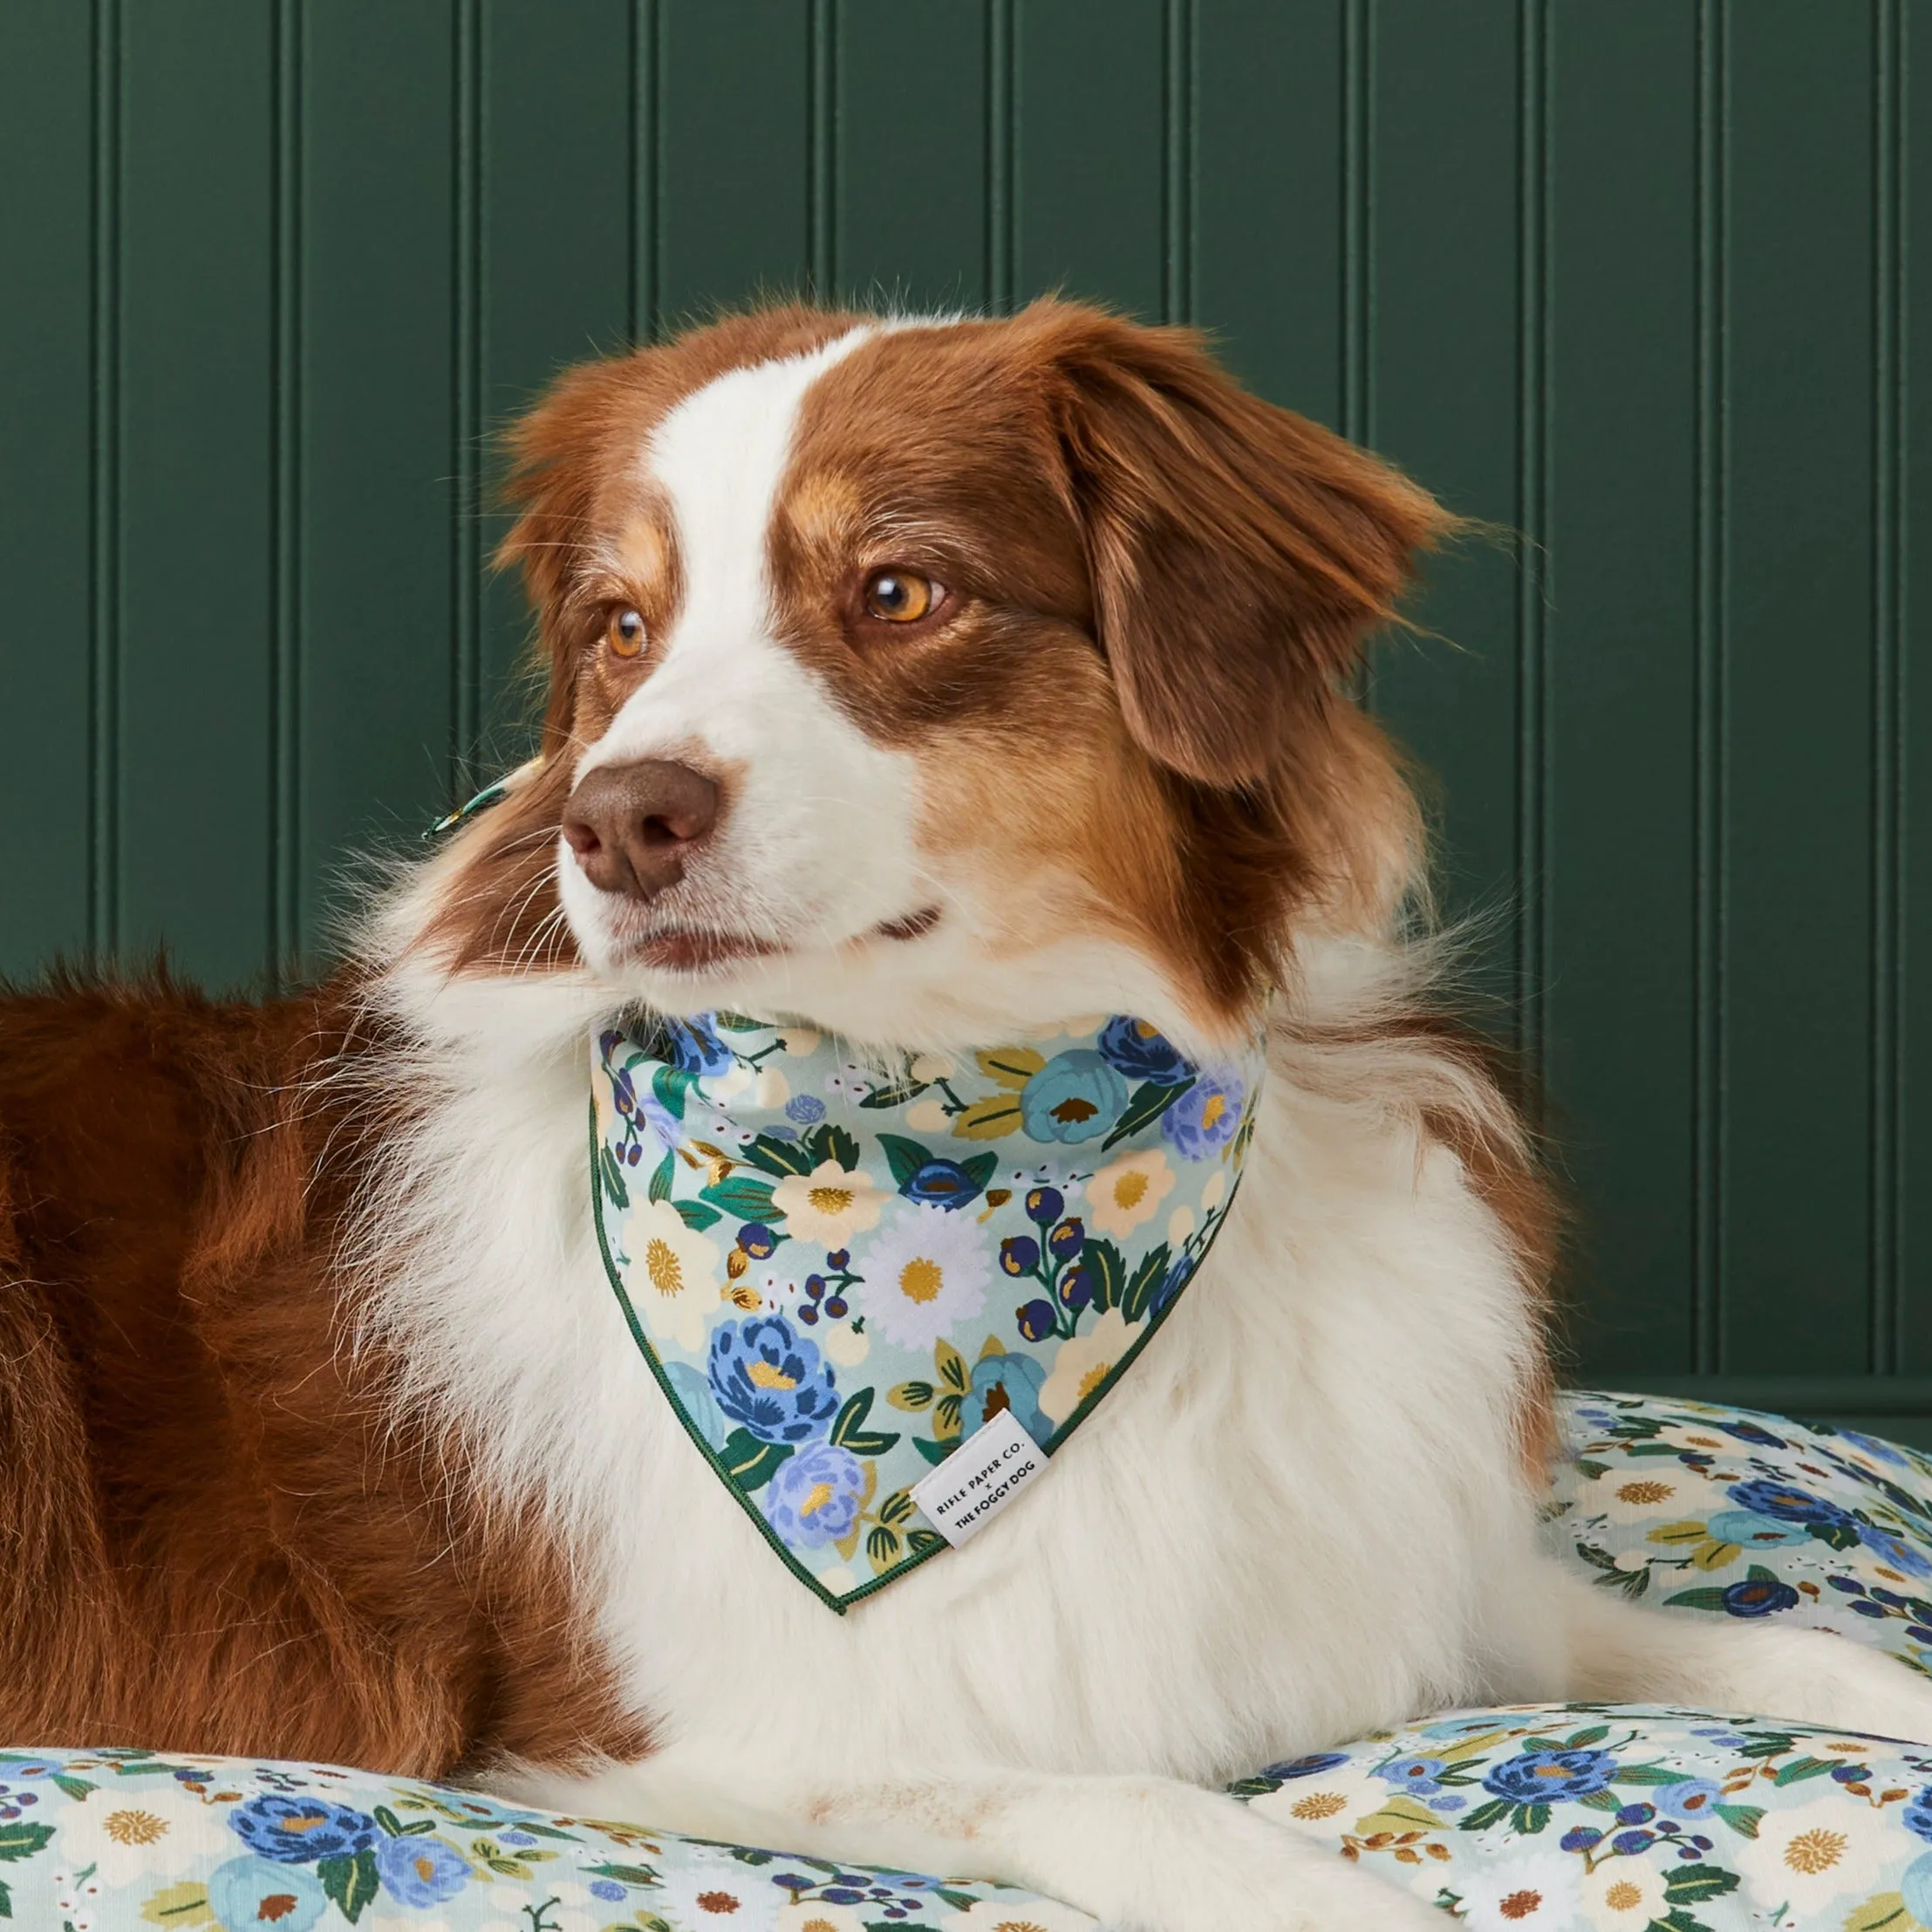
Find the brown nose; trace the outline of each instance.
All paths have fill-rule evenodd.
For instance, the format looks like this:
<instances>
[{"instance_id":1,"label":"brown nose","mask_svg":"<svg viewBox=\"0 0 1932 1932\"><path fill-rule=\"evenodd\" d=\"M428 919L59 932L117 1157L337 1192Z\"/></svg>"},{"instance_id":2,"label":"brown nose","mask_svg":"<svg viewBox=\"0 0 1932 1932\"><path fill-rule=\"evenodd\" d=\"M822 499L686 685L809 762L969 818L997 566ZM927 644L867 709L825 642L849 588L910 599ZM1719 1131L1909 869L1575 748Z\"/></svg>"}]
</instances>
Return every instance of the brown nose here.
<instances>
[{"instance_id":1,"label":"brown nose","mask_svg":"<svg viewBox=\"0 0 1932 1932\"><path fill-rule=\"evenodd\" d=\"M577 782L566 808L561 829L587 879L600 889L645 901L679 882L692 848L714 828L720 796L715 783L688 766L665 760L597 768Z\"/></svg>"}]
</instances>

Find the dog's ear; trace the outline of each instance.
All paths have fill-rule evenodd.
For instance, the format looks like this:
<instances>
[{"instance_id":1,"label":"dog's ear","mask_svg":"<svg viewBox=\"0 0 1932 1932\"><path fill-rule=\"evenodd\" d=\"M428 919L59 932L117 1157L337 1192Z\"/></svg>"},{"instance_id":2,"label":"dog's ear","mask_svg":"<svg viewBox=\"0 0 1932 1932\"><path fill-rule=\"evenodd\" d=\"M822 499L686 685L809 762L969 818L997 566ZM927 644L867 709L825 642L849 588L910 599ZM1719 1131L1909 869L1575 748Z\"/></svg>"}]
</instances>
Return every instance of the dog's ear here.
<instances>
[{"instance_id":1,"label":"dog's ear","mask_svg":"<svg viewBox=\"0 0 1932 1932\"><path fill-rule=\"evenodd\" d=\"M1417 484L1317 425L1246 393L1220 370L1191 331L1137 327L1091 310L1048 302L1027 313L1042 335L1068 500L1085 536L1098 633L1130 733L1158 762L1206 786L1233 788L1262 781L1288 752L1290 734L1322 711L1357 662L1366 632L1391 618L1417 552L1451 529L1454 521Z\"/></svg>"}]
</instances>

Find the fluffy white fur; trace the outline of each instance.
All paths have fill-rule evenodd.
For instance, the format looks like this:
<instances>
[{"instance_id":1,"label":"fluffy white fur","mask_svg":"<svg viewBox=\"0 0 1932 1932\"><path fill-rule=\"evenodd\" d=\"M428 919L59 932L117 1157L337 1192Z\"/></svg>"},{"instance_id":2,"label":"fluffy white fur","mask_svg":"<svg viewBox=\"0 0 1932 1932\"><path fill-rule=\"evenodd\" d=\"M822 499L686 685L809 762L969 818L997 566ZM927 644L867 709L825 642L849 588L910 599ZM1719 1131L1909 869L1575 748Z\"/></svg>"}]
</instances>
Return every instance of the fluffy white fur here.
<instances>
[{"instance_id":1,"label":"fluffy white fur","mask_svg":"<svg viewBox=\"0 0 1932 1932\"><path fill-rule=\"evenodd\" d=\"M870 747L766 634L763 518L811 368L795 363L728 376L670 419L648 458L677 509L691 590L687 631L588 761L691 747L766 761L738 809L747 821L689 888L697 903L789 907L795 955L683 981L624 967L598 898L560 853L569 917L591 968L562 976L451 978L412 945L455 854L434 860L391 902L377 939L382 999L411 1041L398 1071L431 1102L371 1191L363 1237L381 1280L366 1319L404 1350L419 1397L465 1432L505 1505L537 1505L564 1531L636 1708L650 1716L660 1749L584 1783L504 1772L506 1785L582 1813L1027 1885L1138 1932L1253 1932L1439 1924L1424 1906L1205 1788L1261 1765L1429 1710L1494 1697L1675 1698L1932 1740L1932 1691L1891 1662L1824 1635L1699 1626L1592 1593L1539 1553L1512 1422L1529 1321L1498 1227L1452 1156L1420 1133L1422 1103L1482 1110L1493 1103L1425 1047L1305 1042L1376 1016L1411 971L1398 943L1303 935L1245 1184L1219 1242L1159 1338L1024 1499L973 1540L838 1617L795 1582L688 1442L632 1346L596 1253L584 1150L589 1028L638 998L684 1012L727 1004L796 1015L910 1052L997 1039L1078 1011L1135 1010L1186 1041L1198 1034L1150 962L1091 942L994 963L977 942L971 897L915 843L916 762ZM801 850L757 819L812 785L840 785ZM860 937L876 921L936 900L947 914L931 936L899 946Z\"/></svg>"}]
</instances>

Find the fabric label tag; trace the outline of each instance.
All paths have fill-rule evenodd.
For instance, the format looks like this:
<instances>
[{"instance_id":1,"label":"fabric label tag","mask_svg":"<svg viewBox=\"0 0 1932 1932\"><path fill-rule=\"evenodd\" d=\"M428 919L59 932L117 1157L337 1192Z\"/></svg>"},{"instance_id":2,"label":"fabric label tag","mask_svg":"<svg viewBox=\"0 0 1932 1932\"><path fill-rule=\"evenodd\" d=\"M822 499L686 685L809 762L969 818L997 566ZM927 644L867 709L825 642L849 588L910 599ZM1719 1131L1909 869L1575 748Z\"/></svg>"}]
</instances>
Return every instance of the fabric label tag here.
<instances>
[{"instance_id":1,"label":"fabric label tag","mask_svg":"<svg viewBox=\"0 0 1932 1932\"><path fill-rule=\"evenodd\" d=\"M1045 1470L1048 1459L1009 1408L996 1414L957 1448L944 1462L909 1490L912 1499L949 1544L957 1546L966 1541L1012 1501L1023 1487Z\"/></svg>"}]
</instances>

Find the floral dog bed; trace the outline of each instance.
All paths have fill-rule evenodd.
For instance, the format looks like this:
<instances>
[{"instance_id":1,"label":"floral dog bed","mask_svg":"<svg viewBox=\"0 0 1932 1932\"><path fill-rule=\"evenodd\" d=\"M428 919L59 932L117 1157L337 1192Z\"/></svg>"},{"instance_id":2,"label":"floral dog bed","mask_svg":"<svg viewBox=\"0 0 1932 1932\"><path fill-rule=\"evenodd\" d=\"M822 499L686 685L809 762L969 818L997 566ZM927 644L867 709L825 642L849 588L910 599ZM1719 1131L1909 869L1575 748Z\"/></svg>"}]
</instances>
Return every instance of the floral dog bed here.
<instances>
[{"instance_id":1,"label":"floral dog bed","mask_svg":"<svg viewBox=\"0 0 1932 1932\"><path fill-rule=\"evenodd\" d=\"M62 1750L0 1751L0 1915L38 1932L146 1932L147 1928L404 1932L1073 1932L1093 1922L1071 1908L998 1886L868 1869L509 1806L458 1791L321 1766ZM1700 1932L1772 1927L1856 1932L1932 1932L1932 1751L1789 1724L1649 1706L1565 1705L1456 1712L1266 1769L1232 1789L1261 1813L1492 1932L1533 1926ZM1580 1394L1565 1399L1567 1440L1547 1512L1553 1545L1611 1587L1678 1613L1826 1626L1932 1673L1932 1458L1863 1436L1677 1401Z\"/></svg>"}]
</instances>

